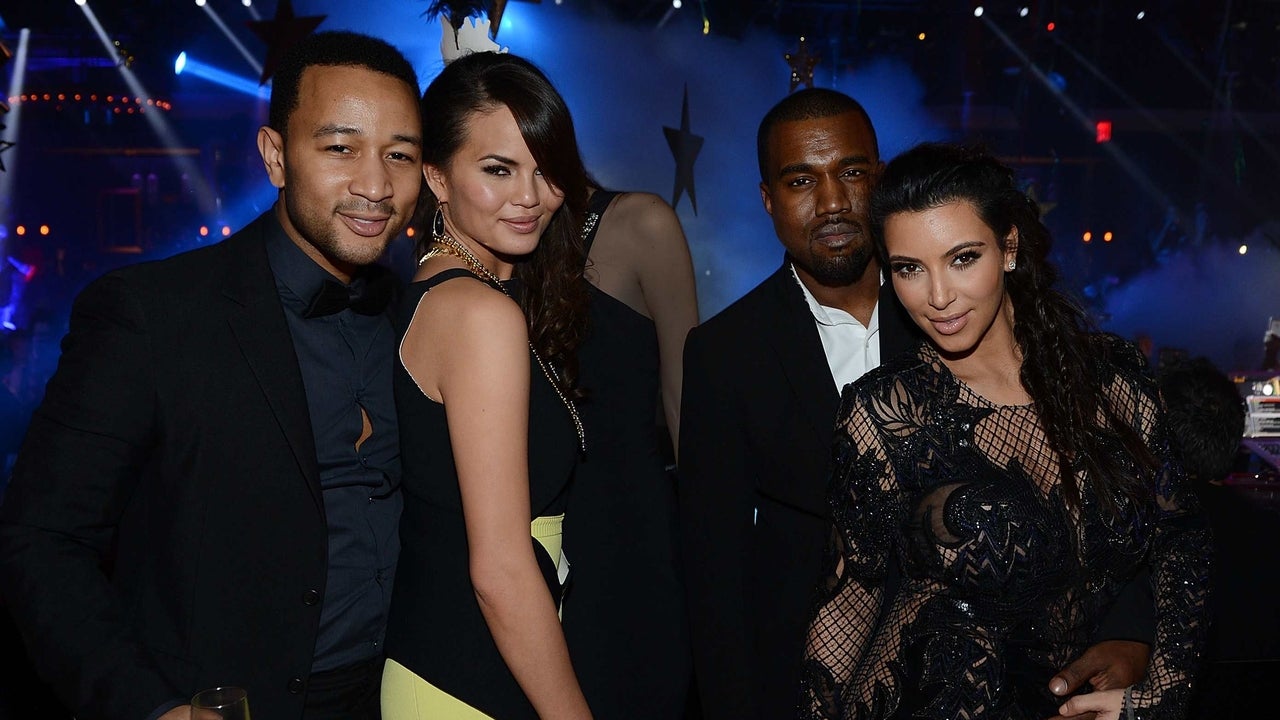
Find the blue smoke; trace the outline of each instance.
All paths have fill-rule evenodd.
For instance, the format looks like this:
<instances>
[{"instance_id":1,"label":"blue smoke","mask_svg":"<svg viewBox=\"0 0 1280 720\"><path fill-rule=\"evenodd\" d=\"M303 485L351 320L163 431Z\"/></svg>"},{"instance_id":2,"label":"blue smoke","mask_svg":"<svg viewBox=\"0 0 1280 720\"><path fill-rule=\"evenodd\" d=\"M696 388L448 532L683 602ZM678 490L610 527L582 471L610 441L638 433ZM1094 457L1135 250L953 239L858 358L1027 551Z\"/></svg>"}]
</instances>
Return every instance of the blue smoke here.
<instances>
[{"instance_id":1,"label":"blue smoke","mask_svg":"<svg viewBox=\"0 0 1280 720\"><path fill-rule=\"evenodd\" d=\"M1258 369L1263 353L1263 339L1270 317L1280 318L1280 252L1261 231L1239 241L1224 240L1201 248L1188 248L1112 290L1106 298L1106 328L1132 340L1145 332L1157 348L1175 348L1187 351L1192 356L1206 356L1225 372L1242 372ZM1248 245L1248 253L1242 256L1237 250L1242 243Z\"/></svg>"}]
</instances>

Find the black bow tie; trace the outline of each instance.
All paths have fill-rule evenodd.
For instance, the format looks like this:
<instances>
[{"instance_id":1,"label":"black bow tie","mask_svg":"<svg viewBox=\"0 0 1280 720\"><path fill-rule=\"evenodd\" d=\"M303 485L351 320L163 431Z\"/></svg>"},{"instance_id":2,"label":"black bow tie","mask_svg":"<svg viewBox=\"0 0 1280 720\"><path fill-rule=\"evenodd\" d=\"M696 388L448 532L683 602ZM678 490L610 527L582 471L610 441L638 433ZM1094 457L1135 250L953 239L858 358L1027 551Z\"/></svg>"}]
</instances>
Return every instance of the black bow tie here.
<instances>
[{"instance_id":1,"label":"black bow tie","mask_svg":"<svg viewBox=\"0 0 1280 720\"><path fill-rule=\"evenodd\" d=\"M369 273L364 282L356 287L346 285L334 280L326 280L314 297L303 315L306 319L331 315L348 308L361 315L376 315L382 313L387 307L393 296L395 288L395 279L392 273L384 267Z\"/></svg>"}]
</instances>

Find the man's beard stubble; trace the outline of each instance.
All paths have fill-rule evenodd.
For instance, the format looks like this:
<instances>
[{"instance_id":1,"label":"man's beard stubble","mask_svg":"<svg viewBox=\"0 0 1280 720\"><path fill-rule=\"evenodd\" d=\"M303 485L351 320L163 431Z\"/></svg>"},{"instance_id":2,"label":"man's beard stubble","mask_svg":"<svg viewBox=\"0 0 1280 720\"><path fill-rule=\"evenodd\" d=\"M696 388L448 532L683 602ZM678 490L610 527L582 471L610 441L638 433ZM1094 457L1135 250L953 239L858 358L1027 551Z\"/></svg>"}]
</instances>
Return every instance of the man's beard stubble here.
<instances>
[{"instance_id":1,"label":"man's beard stubble","mask_svg":"<svg viewBox=\"0 0 1280 720\"><path fill-rule=\"evenodd\" d=\"M339 238L339 231L333 226L339 211L360 211L366 208L353 202L343 203L328 216L302 209L301 203L291 202L292 198L286 185L286 210L292 223L303 239L332 261L338 261L358 266L363 266L373 263L380 257L390 243L393 233L386 233L381 245L363 244L344 245ZM396 208L389 203L375 203L372 207L391 216L389 222L394 224L398 218Z\"/></svg>"},{"instance_id":2,"label":"man's beard stubble","mask_svg":"<svg viewBox=\"0 0 1280 720\"><path fill-rule=\"evenodd\" d=\"M867 242L854 249L848 254L834 257L818 255L811 251L806 266L810 275L823 286L835 288L850 286L856 283L862 278L874 256L874 252Z\"/></svg>"}]
</instances>

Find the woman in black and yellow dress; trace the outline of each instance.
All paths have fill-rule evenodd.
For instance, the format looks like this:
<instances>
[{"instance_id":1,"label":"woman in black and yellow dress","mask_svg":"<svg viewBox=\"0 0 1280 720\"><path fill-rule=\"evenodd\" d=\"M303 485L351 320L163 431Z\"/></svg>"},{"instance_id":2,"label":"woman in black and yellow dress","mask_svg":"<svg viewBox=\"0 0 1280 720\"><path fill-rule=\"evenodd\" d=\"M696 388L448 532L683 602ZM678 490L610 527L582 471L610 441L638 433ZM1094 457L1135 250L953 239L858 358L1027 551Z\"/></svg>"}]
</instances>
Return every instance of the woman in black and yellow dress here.
<instances>
[{"instance_id":1,"label":"woman in black and yellow dress","mask_svg":"<svg viewBox=\"0 0 1280 720\"><path fill-rule=\"evenodd\" d=\"M587 300L580 233L587 199L586 179L567 106L540 71L527 61L508 54L477 52L451 61L423 94L423 163L429 194L427 243L402 307L402 341L395 387L400 423L405 504L401 525L402 546L387 634L388 659L382 694L384 718L590 718L591 714L572 668L558 616L566 570L560 530L572 471L586 440L576 407L576 352L586 325Z\"/></svg>"}]
</instances>

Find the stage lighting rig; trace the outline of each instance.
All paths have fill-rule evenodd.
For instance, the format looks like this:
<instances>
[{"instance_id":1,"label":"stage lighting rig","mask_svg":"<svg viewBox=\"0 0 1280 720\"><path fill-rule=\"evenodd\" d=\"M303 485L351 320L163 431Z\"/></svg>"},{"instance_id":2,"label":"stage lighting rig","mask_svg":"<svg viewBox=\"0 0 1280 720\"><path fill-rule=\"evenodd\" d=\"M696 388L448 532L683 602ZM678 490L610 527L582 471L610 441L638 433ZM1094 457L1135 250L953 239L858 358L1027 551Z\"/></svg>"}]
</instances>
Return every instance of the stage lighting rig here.
<instances>
[{"instance_id":1,"label":"stage lighting rig","mask_svg":"<svg viewBox=\"0 0 1280 720\"><path fill-rule=\"evenodd\" d=\"M113 44L117 56L119 60L117 65L123 67L131 67L135 59L133 53L129 50L118 40L114 40Z\"/></svg>"}]
</instances>

